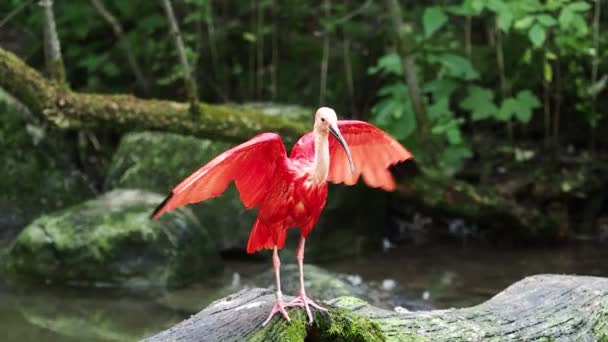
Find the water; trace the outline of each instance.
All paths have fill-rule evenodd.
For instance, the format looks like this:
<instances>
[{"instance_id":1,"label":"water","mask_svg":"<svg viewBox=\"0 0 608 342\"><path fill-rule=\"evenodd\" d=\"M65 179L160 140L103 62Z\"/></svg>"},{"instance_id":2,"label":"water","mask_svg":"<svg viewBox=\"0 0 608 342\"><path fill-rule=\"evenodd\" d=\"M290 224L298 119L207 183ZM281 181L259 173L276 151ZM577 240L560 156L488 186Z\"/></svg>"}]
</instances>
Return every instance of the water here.
<instances>
[{"instance_id":1,"label":"water","mask_svg":"<svg viewBox=\"0 0 608 342\"><path fill-rule=\"evenodd\" d=\"M446 244L416 247L400 247L386 252L322 265L331 270L361 276L364 281L398 285L394 291L399 290L414 298L426 298L435 308L460 307L474 305L486 300L514 282L528 275L543 273L576 274L608 276L608 250L605 246L588 244L554 248L500 249L483 246L458 246ZM219 279L226 285L199 285L173 292L150 293L104 289L86 290L42 288L14 291L0 285L0 325L2 340L7 342L20 341L124 341L137 340L169 327L203 308L213 300L219 298L236 289L229 286L237 280L234 276L235 271L247 278L267 268L266 264L229 263L225 275Z\"/></svg>"}]
</instances>

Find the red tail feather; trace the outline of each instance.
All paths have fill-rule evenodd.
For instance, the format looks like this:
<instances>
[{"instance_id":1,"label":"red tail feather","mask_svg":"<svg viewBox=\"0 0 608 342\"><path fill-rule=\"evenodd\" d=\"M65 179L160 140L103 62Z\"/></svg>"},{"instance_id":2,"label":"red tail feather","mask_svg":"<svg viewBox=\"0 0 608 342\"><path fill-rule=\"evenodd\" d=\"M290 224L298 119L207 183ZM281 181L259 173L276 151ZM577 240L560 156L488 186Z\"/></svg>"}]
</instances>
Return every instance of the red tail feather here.
<instances>
[{"instance_id":1,"label":"red tail feather","mask_svg":"<svg viewBox=\"0 0 608 342\"><path fill-rule=\"evenodd\" d=\"M251 231L247 247L247 253L253 253L263 249L271 249L276 246L278 249L282 249L285 243L287 230L282 227L272 228L263 223L258 219L257 219Z\"/></svg>"}]
</instances>

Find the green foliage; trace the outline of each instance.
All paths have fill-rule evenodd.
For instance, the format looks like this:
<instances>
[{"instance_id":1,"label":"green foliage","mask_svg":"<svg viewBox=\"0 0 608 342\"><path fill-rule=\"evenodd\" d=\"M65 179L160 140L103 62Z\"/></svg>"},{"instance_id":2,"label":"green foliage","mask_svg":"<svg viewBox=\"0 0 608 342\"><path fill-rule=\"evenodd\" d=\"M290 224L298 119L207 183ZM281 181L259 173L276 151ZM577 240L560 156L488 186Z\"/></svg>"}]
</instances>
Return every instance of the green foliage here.
<instances>
[{"instance_id":1,"label":"green foliage","mask_svg":"<svg viewBox=\"0 0 608 342\"><path fill-rule=\"evenodd\" d=\"M468 96L460 102L460 107L470 112L472 121L475 121L487 119L496 116L499 110L494 101L495 94L492 90L476 86L470 86L468 90Z\"/></svg>"},{"instance_id":2,"label":"green foliage","mask_svg":"<svg viewBox=\"0 0 608 342\"><path fill-rule=\"evenodd\" d=\"M497 119L503 121L509 121L515 119L523 123L528 123L532 116L532 110L540 106L540 102L537 97L528 90L522 90L514 97L510 97L504 100L496 116Z\"/></svg>"},{"instance_id":3,"label":"green foliage","mask_svg":"<svg viewBox=\"0 0 608 342\"><path fill-rule=\"evenodd\" d=\"M424 9L423 21L424 33L427 38L432 36L433 34L447 23L448 19L444 11L441 7L435 6Z\"/></svg>"},{"instance_id":4,"label":"green foliage","mask_svg":"<svg viewBox=\"0 0 608 342\"><path fill-rule=\"evenodd\" d=\"M540 98L549 105L551 117L561 112L562 129L570 123L598 127L602 124L604 101L602 96L607 80L608 41L606 16L602 12L596 43L593 21L597 1L574 0L463 0L458 2L408 2L402 30L415 61L419 83L437 153L437 162L448 172L456 172L471 153L469 134L483 120L483 127L515 127L515 140L536 129L521 130L523 126L543 124ZM360 2L332 2L328 14L322 1L313 2L298 0L287 3L265 0L238 3L203 0L184 0L173 5L203 101L273 101L311 106L318 105L324 37L328 34L330 46L327 62L327 89L324 103L336 108L341 117L352 115L367 118L363 110L371 107L369 119L415 150L417 125L409 92L404 80L402 62L398 54L387 48L392 27L383 2L376 0ZM88 1L75 2L55 1L54 8L69 84L77 91L138 93L134 76L121 45L110 26ZM129 46L151 88L149 96L183 99L185 95L178 60L161 6L156 2L103 1L121 26ZM43 68L42 32L43 20L39 6L29 5L2 27L18 31L18 49L30 64ZM9 0L0 3L0 13L9 13L22 3L18 0ZM498 66L497 50L503 53L502 72Z\"/></svg>"}]
</instances>

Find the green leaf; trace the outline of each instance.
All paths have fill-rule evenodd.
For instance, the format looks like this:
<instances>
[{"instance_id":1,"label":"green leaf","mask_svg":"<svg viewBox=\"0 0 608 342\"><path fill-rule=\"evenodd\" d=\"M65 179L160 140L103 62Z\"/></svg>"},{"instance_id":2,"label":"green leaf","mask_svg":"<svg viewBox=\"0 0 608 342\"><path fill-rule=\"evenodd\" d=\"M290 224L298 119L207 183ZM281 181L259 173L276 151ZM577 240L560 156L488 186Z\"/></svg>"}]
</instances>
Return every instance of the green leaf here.
<instances>
[{"instance_id":1,"label":"green leaf","mask_svg":"<svg viewBox=\"0 0 608 342\"><path fill-rule=\"evenodd\" d=\"M496 14L498 27L505 32L509 32L515 18L512 10L507 3L511 4L511 1L495 0L488 0L487 7Z\"/></svg>"},{"instance_id":2,"label":"green leaf","mask_svg":"<svg viewBox=\"0 0 608 342\"><path fill-rule=\"evenodd\" d=\"M472 0L471 3L471 7L478 13L479 13L484 9L485 5L485 1L483 0Z\"/></svg>"},{"instance_id":3,"label":"green leaf","mask_svg":"<svg viewBox=\"0 0 608 342\"><path fill-rule=\"evenodd\" d=\"M443 65L447 70L448 75L453 77L460 78L467 80L474 80L479 78L479 75L469 60L463 57L458 55L450 54L447 53L434 56L429 56L429 61L433 62L437 62Z\"/></svg>"},{"instance_id":4,"label":"green leaf","mask_svg":"<svg viewBox=\"0 0 608 342\"><path fill-rule=\"evenodd\" d=\"M413 109L410 102L402 104L403 112L400 118L396 120L396 122L387 129L388 133L390 134L398 140L403 140L411 136L415 131L417 126Z\"/></svg>"},{"instance_id":5,"label":"green leaf","mask_svg":"<svg viewBox=\"0 0 608 342\"><path fill-rule=\"evenodd\" d=\"M444 118L453 116L453 112L449 108L449 98L443 98L428 107L428 114L430 119L437 121L444 119Z\"/></svg>"},{"instance_id":6,"label":"green leaf","mask_svg":"<svg viewBox=\"0 0 608 342\"><path fill-rule=\"evenodd\" d=\"M510 10L507 10L499 12L498 17L498 25L501 30L505 32L509 32L514 17L511 11Z\"/></svg>"},{"instance_id":7,"label":"green leaf","mask_svg":"<svg viewBox=\"0 0 608 342\"><path fill-rule=\"evenodd\" d=\"M454 127L452 127L446 131L446 135L448 142L452 145L457 145L462 143L462 137L461 132L458 126Z\"/></svg>"},{"instance_id":8,"label":"green leaf","mask_svg":"<svg viewBox=\"0 0 608 342\"><path fill-rule=\"evenodd\" d=\"M534 24L528 33L528 36L530 40L536 48L538 48L542 46L546 38L546 33L545 28L541 25L537 23L538 24Z\"/></svg>"},{"instance_id":9,"label":"green leaf","mask_svg":"<svg viewBox=\"0 0 608 342\"><path fill-rule=\"evenodd\" d=\"M408 89L405 83L401 81L398 81L391 84L387 85L383 87L379 90L378 95L386 97L392 97L397 98L401 100L408 98Z\"/></svg>"},{"instance_id":10,"label":"green leaf","mask_svg":"<svg viewBox=\"0 0 608 342\"><path fill-rule=\"evenodd\" d=\"M547 63L544 63L544 77L547 82L551 82L553 78L553 74L551 65L549 62L545 62Z\"/></svg>"},{"instance_id":11,"label":"green leaf","mask_svg":"<svg viewBox=\"0 0 608 342\"><path fill-rule=\"evenodd\" d=\"M494 93L489 89L482 88L477 86L471 86L468 90L469 93L467 97L460 102L460 107L471 112L471 120L476 121L486 119L496 115L498 112L498 108L494 102Z\"/></svg>"},{"instance_id":12,"label":"green leaf","mask_svg":"<svg viewBox=\"0 0 608 342\"><path fill-rule=\"evenodd\" d=\"M438 30L447 23L448 19L443 9L436 6L425 8L423 16L423 26L425 35L427 38L430 37Z\"/></svg>"},{"instance_id":13,"label":"green leaf","mask_svg":"<svg viewBox=\"0 0 608 342\"><path fill-rule=\"evenodd\" d=\"M447 78L439 78L426 83L423 86L423 91L426 93L431 93L433 97L434 101L438 101L443 98L450 98L452 94L458 87L460 83L453 79Z\"/></svg>"},{"instance_id":14,"label":"green leaf","mask_svg":"<svg viewBox=\"0 0 608 342\"><path fill-rule=\"evenodd\" d=\"M368 71L369 74L375 74L383 72L388 74L392 74L400 76L402 75L402 70L401 59L397 53L392 52L385 55L380 58L375 66L369 68Z\"/></svg>"},{"instance_id":15,"label":"green leaf","mask_svg":"<svg viewBox=\"0 0 608 342\"><path fill-rule=\"evenodd\" d=\"M529 122L532 116L532 110L536 108L540 107L541 104L538 98L529 90L523 90L518 93L516 97L519 107L519 111L515 114L517 119L521 122L525 123Z\"/></svg>"},{"instance_id":16,"label":"green leaf","mask_svg":"<svg viewBox=\"0 0 608 342\"><path fill-rule=\"evenodd\" d=\"M562 9L558 18L558 21L562 29L568 28L573 19L574 15L574 12L567 7L566 7Z\"/></svg>"},{"instance_id":17,"label":"green leaf","mask_svg":"<svg viewBox=\"0 0 608 342\"><path fill-rule=\"evenodd\" d=\"M546 27L550 27L555 25L557 24L557 20L553 17L547 14L542 14L536 17L536 19L542 24Z\"/></svg>"},{"instance_id":18,"label":"green leaf","mask_svg":"<svg viewBox=\"0 0 608 342\"><path fill-rule=\"evenodd\" d=\"M591 7L588 3L581 1L577 2L575 2L568 5L567 7L571 10L577 12L586 11L590 9Z\"/></svg>"},{"instance_id":19,"label":"green leaf","mask_svg":"<svg viewBox=\"0 0 608 342\"><path fill-rule=\"evenodd\" d=\"M452 173L456 172L461 169L465 160L473 156L471 149L467 145L463 144L458 145L451 145L444 149L440 154L439 161L439 165L441 169L448 173Z\"/></svg>"},{"instance_id":20,"label":"green leaf","mask_svg":"<svg viewBox=\"0 0 608 342\"><path fill-rule=\"evenodd\" d=\"M408 93L407 87L401 80L392 84L380 88L379 95L384 98L378 102L372 107L371 114L371 121L399 140L404 140L413 134L416 128L415 116Z\"/></svg>"},{"instance_id":21,"label":"green leaf","mask_svg":"<svg viewBox=\"0 0 608 342\"><path fill-rule=\"evenodd\" d=\"M518 109L517 105L517 101L513 98L508 98L504 100L503 99L499 112L497 116L497 119L501 121L510 121L517 111Z\"/></svg>"},{"instance_id":22,"label":"green leaf","mask_svg":"<svg viewBox=\"0 0 608 342\"><path fill-rule=\"evenodd\" d=\"M248 42L251 43L255 43L257 39L256 35L250 32L244 32L243 35L243 39Z\"/></svg>"},{"instance_id":23,"label":"green leaf","mask_svg":"<svg viewBox=\"0 0 608 342\"><path fill-rule=\"evenodd\" d=\"M532 111L540 106L540 102L536 96L529 90L522 90L514 97L508 98L504 100L499 111L498 119L504 121L508 121L514 118L523 123L529 122L532 116Z\"/></svg>"},{"instance_id":24,"label":"green leaf","mask_svg":"<svg viewBox=\"0 0 608 342\"><path fill-rule=\"evenodd\" d=\"M514 27L517 29L522 30L527 29L531 26L535 19L535 17L533 16L526 16L518 20L514 23Z\"/></svg>"}]
</instances>

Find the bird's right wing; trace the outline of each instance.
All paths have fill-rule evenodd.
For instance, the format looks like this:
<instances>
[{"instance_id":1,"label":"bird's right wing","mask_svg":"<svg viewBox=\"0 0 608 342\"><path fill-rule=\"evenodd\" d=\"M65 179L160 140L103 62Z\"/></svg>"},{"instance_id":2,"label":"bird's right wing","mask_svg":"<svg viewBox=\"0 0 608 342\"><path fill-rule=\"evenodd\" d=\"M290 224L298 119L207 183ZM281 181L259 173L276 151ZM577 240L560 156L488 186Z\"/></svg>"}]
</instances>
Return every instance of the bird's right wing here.
<instances>
[{"instance_id":1,"label":"bird's right wing","mask_svg":"<svg viewBox=\"0 0 608 342\"><path fill-rule=\"evenodd\" d=\"M329 141L330 163L328 181L336 184L341 183L354 186L362 175L365 182L369 186L391 191L395 189L395 182L388 168L392 165L412 158L412 154L397 141L385 132L369 123L355 120L339 120L337 125L350 150L355 168L354 173L350 168L346 154L336 138L332 136L328 137ZM302 137L295 145L291 153L291 158L299 158L313 160L314 156L314 134L310 132Z\"/></svg>"},{"instance_id":2,"label":"bird's right wing","mask_svg":"<svg viewBox=\"0 0 608 342\"><path fill-rule=\"evenodd\" d=\"M395 182L388 168L392 165L412 158L412 154L397 141L385 132L369 123L356 120L339 120L338 125L339 129L350 149L355 168L354 173L350 169L346 155L339 143L333 136L329 136L329 146L331 159L328 180L333 183L343 183L347 185L354 185L361 175L368 186L391 191L395 189Z\"/></svg>"},{"instance_id":3,"label":"bird's right wing","mask_svg":"<svg viewBox=\"0 0 608 342\"><path fill-rule=\"evenodd\" d=\"M188 204L202 201L218 196L225 191L230 182L235 181L241 200L247 208L252 208L260 202L271 184L275 171L287 159L284 145L280 137L273 133L263 133L240 145L226 151L215 158L192 174L176 186L171 193L155 211L152 216L156 219L163 213Z\"/></svg>"}]
</instances>

